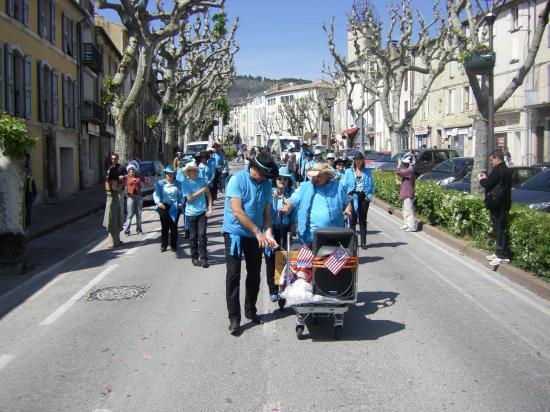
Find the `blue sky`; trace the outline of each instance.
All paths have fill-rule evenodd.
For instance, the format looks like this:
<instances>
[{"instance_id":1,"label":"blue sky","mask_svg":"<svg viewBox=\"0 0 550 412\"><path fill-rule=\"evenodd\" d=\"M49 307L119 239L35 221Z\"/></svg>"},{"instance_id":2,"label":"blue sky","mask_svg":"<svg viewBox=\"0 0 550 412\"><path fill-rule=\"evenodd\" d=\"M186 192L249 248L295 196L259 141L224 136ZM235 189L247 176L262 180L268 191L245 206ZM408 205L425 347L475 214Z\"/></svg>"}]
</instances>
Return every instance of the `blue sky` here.
<instances>
[{"instance_id":1,"label":"blue sky","mask_svg":"<svg viewBox=\"0 0 550 412\"><path fill-rule=\"evenodd\" d=\"M231 21L238 15L240 20L237 38L240 50L236 57L237 73L263 76L271 78L294 77L312 80L322 78L323 60L327 62L331 61L327 45L327 37L322 28L323 22L330 23L331 17L335 16L335 35L337 47L340 52L345 53L346 41L346 27L347 15L351 10L352 0L226 0L225 8ZM381 0L371 0L380 15L384 20L387 1ZM429 10L431 2L426 0L417 0L412 2L418 7ZM99 10L98 13L114 21L119 21L118 16L112 13Z\"/></svg>"}]
</instances>

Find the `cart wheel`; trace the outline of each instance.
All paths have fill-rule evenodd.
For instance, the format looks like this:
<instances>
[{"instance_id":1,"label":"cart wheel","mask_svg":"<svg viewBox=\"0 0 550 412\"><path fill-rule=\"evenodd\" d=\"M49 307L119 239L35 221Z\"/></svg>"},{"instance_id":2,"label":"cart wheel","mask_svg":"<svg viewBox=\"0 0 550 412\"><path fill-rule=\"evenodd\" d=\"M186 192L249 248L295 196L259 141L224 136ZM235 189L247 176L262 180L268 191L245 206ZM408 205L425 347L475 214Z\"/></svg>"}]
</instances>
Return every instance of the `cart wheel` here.
<instances>
[{"instance_id":1,"label":"cart wheel","mask_svg":"<svg viewBox=\"0 0 550 412\"><path fill-rule=\"evenodd\" d=\"M342 336L343 328L341 325L334 327L334 336L335 340L340 340Z\"/></svg>"},{"instance_id":2,"label":"cart wheel","mask_svg":"<svg viewBox=\"0 0 550 412\"><path fill-rule=\"evenodd\" d=\"M279 308L281 312L283 312L285 308L286 300L284 299L279 299L278 302Z\"/></svg>"},{"instance_id":3,"label":"cart wheel","mask_svg":"<svg viewBox=\"0 0 550 412\"><path fill-rule=\"evenodd\" d=\"M297 325L296 328L296 335L297 339L301 340L303 339L303 335L304 327L303 325Z\"/></svg>"}]
</instances>

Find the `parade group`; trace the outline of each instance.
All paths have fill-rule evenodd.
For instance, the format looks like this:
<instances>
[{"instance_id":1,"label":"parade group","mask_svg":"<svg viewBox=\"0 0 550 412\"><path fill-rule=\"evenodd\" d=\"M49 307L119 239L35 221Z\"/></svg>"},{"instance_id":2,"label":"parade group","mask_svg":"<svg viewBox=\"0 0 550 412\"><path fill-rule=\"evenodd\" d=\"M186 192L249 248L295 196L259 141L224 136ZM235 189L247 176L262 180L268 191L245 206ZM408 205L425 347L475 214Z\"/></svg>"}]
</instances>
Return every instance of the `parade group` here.
<instances>
[{"instance_id":1,"label":"parade group","mask_svg":"<svg viewBox=\"0 0 550 412\"><path fill-rule=\"evenodd\" d=\"M363 153L357 151L351 160L344 153L338 158L331 152L325 158L320 150L310 151L305 142L299 150L291 142L278 163L268 148L246 152L239 150L239 159L246 162L244 169L229 175L229 164L220 145L214 142L210 150L185 157L178 151L173 163L164 169L162 178L155 185L153 198L161 223L161 252L166 252L169 245L173 252L177 251L178 223L182 214L184 236L189 239L189 250L193 266L209 268L207 249L207 226L219 190L225 193L222 233L224 239L226 267L226 294L230 333L237 336L240 332L241 314L240 295L241 262L244 258L247 273L244 316L255 324L263 323L255 308L260 287L262 259L266 260L266 276L270 298L275 303L278 299L278 287L274 281L275 263L274 250L286 247L288 232L298 238L305 247L311 247L314 232L320 228L348 226L353 229L359 224L360 247L367 250L367 213L375 192L375 186L370 169L365 166ZM118 163L118 156L113 153L104 184L107 195L104 223L109 235L110 247L121 246L120 232L130 235L132 220L136 216L136 232L141 235L142 184L151 184L149 178L140 176L139 163L131 160L125 167ZM403 231L417 231L412 205L414 194L414 172L412 168L413 158L406 156L399 163L397 170L404 210ZM127 216L123 224L125 196Z\"/></svg>"}]
</instances>

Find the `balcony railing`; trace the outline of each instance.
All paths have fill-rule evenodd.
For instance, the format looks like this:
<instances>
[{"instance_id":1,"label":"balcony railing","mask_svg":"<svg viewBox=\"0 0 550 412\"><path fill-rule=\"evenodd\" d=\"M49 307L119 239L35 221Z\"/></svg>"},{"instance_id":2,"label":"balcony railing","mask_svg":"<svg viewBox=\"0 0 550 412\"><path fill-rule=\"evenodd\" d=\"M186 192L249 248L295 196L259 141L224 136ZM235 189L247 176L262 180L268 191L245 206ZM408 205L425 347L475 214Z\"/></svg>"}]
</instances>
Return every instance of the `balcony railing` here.
<instances>
[{"instance_id":1,"label":"balcony railing","mask_svg":"<svg viewBox=\"0 0 550 412\"><path fill-rule=\"evenodd\" d=\"M103 64L103 58L102 54L99 50L94 44L90 43L83 43L83 64L98 72L102 72Z\"/></svg>"},{"instance_id":2,"label":"balcony railing","mask_svg":"<svg viewBox=\"0 0 550 412\"><path fill-rule=\"evenodd\" d=\"M99 104L95 102L88 101L84 101L82 107L81 113L81 117L83 121L89 121L98 124L104 124L104 107Z\"/></svg>"}]
</instances>

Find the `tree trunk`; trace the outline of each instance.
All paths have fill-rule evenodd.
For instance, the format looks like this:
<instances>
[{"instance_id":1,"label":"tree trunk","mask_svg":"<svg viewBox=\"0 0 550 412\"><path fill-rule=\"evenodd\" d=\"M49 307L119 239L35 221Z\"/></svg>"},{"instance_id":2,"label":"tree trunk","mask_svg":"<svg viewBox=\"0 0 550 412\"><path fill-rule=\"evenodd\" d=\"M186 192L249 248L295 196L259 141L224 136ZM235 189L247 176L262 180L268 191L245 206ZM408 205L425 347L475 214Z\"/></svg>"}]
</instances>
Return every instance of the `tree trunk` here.
<instances>
[{"instance_id":1,"label":"tree trunk","mask_svg":"<svg viewBox=\"0 0 550 412\"><path fill-rule=\"evenodd\" d=\"M131 160L133 155L132 150L132 143L130 137L131 132L129 125L129 115L125 116L119 116L115 117L115 153L119 155L119 163L124 164Z\"/></svg>"},{"instance_id":2,"label":"tree trunk","mask_svg":"<svg viewBox=\"0 0 550 412\"><path fill-rule=\"evenodd\" d=\"M11 159L5 156L0 151L0 243L2 246L0 249L0 275L17 275L23 273L25 266L25 261L28 241L24 228L24 193L25 175L24 170L20 161Z\"/></svg>"},{"instance_id":3,"label":"tree trunk","mask_svg":"<svg viewBox=\"0 0 550 412\"><path fill-rule=\"evenodd\" d=\"M471 175L471 194L478 195L484 195L483 190L478 181L477 177L483 170L486 174L488 171L488 127L487 110L480 110L480 114L474 119L473 130L474 136L474 163Z\"/></svg>"},{"instance_id":4,"label":"tree trunk","mask_svg":"<svg viewBox=\"0 0 550 412\"><path fill-rule=\"evenodd\" d=\"M177 143L176 136L176 127L175 122L171 119L171 115L166 115L168 116L164 116L164 128L165 132L164 159L163 159L165 164L170 164L174 157L174 149Z\"/></svg>"},{"instance_id":5,"label":"tree trunk","mask_svg":"<svg viewBox=\"0 0 550 412\"><path fill-rule=\"evenodd\" d=\"M391 144L392 145L391 150L392 155L396 154L402 151L401 140L401 133L397 131L393 130L390 130Z\"/></svg>"}]
</instances>

